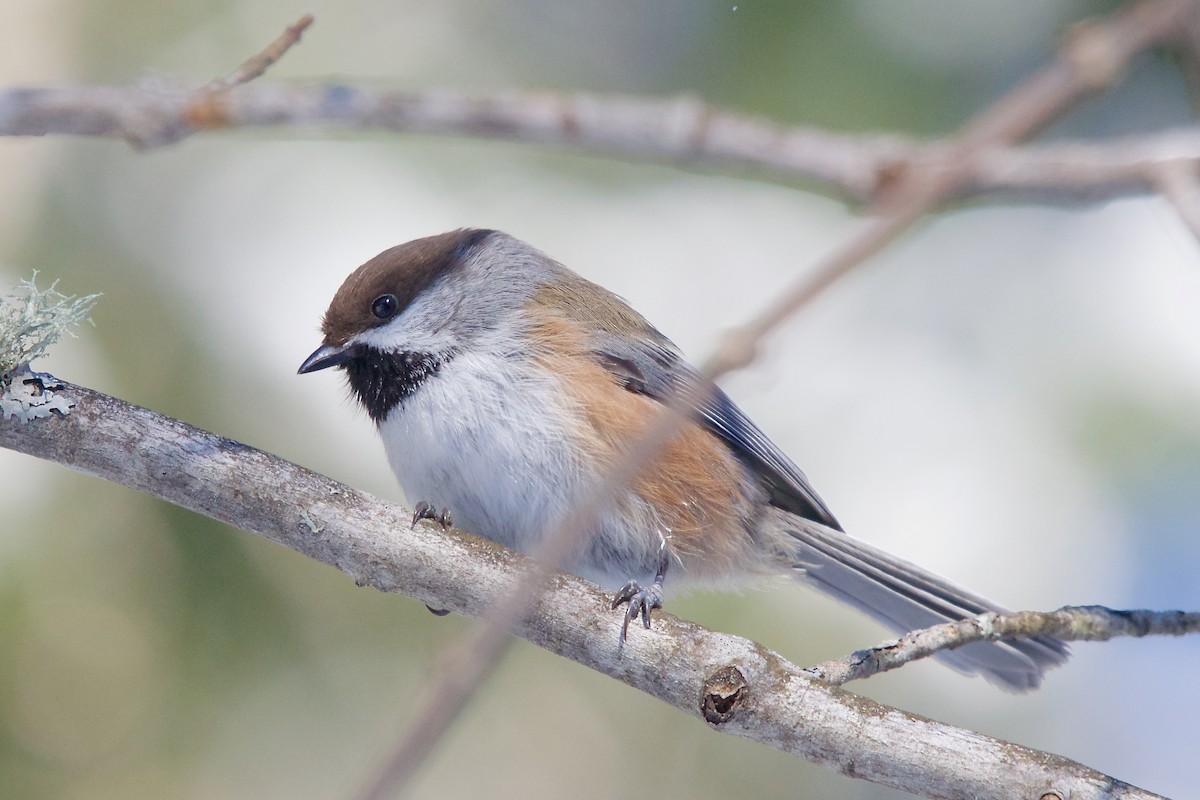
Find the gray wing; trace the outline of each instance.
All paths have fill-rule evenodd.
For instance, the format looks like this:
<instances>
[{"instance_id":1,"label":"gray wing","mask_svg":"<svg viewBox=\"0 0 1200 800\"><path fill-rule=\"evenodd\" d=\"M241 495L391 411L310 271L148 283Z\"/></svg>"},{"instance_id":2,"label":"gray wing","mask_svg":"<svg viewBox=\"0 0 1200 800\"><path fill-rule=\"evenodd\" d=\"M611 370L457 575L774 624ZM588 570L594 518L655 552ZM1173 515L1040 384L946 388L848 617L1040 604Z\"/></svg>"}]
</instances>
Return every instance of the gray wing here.
<instances>
[{"instance_id":1,"label":"gray wing","mask_svg":"<svg viewBox=\"0 0 1200 800\"><path fill-rule=\"evenodd\" d=\"M633 338L607 332L598 334L595 349L598 360L628 390L665 402L679 392L703 425L726 443L737 456L759 479L769 494L771 504L797 515L840 531L841 526L800 469L750 420L723 391L705 379L682 358L672 343L655 329L649 328L646 336Z\"/></svg>"}]
</instances>

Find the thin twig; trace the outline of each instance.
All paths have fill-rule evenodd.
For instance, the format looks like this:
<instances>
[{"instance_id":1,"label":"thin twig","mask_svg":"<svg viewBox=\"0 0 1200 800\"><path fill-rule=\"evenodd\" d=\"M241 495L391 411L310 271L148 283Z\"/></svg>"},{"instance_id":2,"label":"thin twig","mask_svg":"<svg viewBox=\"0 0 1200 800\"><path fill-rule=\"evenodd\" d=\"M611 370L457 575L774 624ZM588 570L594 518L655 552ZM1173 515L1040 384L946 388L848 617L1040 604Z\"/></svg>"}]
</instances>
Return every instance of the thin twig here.
<instances>
[{"instance_id":1,"label":"thin twig","mask_svg":"<svg viewBox=\"0 0 1200 800\"><path fill-rule=\"evenodd\" d=\"M939 155L923 166L912 165L878 200L875 207L883 212L880 218L817 266L813 273L779 295L764 312L726 338L708 365L707 374L714 379L724 372L748 364L759 340L862 261L883 249L924 215L957 192L969 178L975 161L992 148L1025 139L1058 117L1080 99L1117 79L1130 58L1142 49L1180 35L1185 17L1194 10L1191 0L1163 0L1159 2L1134 2L1106 19L1080 23L1069 36L1059 57L965 124Z\"/></svg>"},{"instance_id":2,"label":"thin twig","mask_svg":"<svg viewBox=\"0 0 1200 800\"><path fill-rule=\"evenodd\" d=\"M1163 162L1156 171L1157 177L1156 185L1160 193L1173 205L1179 218L1197 240L1200 240L1200 176L1196 173L1200 165L1186 161Z\"/></svg>"},{"instance_id":3,"label":"thin twig","mask_svg":"<svg viewBox=\"0 0 1200 800\"><path fill-rule=\"evenodd\" d=\"M312 14L306 14L295 23L285 29L283 33L257 54L248 59L233 72L224 78L215 79L204 87L203 91L214 92L227 90L247 83L259 77L291 48L298 43L305 30L312 25L315 19Z\"/></svg>"},{"instance_id":4,"label":"thin twig","mask_svg":"<svg viewBox=\"0 0 1200 800\"><path fill-rule=\"evenodd\" d=\"M613 647L621 623L607 609L607 595L578 577L559 572L531 612L520 619L513 632L539 646L622 681L668 703L719 731L755 740L845 774L920 795L950 799L1003 800L1014 797L1038 798L1053 790L1072 800L1151 800L1157 796L1066 759L903 712L829 686L764 647L739 637L712 632L664 613L652 630L631 638L623 653ZM259 535L347 572L358 584L407 595L467 616L481 616L522 579L527 561L518 554L467 534L408 524L412 513L265 453L82 387L66 384L59 388L67 412L27 423L0 419L0 445L128 486Z\"/></svg>"},{"instance_id":5,"label":"thin twig","mask_svg":"<svg viewBox=\"0 0 1200 800\"><path fill-rule=\"evenodd\" d=\"M1151 635L1177 636L1200 632L1200 613L1178 611L1114 610L1099 606L1063 607L1053 612L1026 611L1006 614L988 613L907 633L900 638L809 668L810 673L834 685L867 678L943 651L975 642L1050 636L1066 641L1105 641L1120 636L1141 637Z\"/></svg>"}]
</instances>

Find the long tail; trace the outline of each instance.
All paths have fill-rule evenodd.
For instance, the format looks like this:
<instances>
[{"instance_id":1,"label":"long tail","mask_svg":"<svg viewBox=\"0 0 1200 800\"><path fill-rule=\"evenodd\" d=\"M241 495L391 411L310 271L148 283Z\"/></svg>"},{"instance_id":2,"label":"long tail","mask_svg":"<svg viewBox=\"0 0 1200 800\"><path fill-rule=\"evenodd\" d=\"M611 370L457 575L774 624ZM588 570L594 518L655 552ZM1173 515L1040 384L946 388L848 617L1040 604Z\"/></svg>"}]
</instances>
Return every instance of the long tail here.
<instances>
[{"instance_id":1,"label":"long tail","mask_svg":"<svg viewBox=\"0 0 1200 800\"><path fill-rule=\"evenodd\" d=\"M1002 613L1006 610L921 568L842 533L789 515L787 530L796 543L791 559L804 582L864 612L898 634L991 611ZM939 659L962 673L979 674L1002 688L1020 693L1038 687L1045 671L1064 663L1070 654L1066 644L1056 638L1040 636L1032 639L972 644L936 654Z\"/></svg>"}]
</instances>

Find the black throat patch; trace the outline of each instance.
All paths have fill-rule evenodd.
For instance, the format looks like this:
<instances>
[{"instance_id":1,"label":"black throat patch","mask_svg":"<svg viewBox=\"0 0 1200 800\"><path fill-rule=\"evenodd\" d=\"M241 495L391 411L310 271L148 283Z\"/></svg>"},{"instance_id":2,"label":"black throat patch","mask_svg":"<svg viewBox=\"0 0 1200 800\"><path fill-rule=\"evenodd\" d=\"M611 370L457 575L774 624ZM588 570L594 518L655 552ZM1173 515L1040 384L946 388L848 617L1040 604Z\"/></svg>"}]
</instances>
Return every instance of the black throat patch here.
<instances>
[{"instance_id":1,"label":"black throat patch","mask_svg":"<svg viewBox=\"0 0 1200 800\"><path fill-rule=\"evenodd\" d=\"M342 364L351 388L372 419L377 425L383 421L391 411L416 392L425 381L436 374L451 358L453 354L436 355L410 352L391 353L365 347L362 351Z\"/></svg>"}]
</instances>

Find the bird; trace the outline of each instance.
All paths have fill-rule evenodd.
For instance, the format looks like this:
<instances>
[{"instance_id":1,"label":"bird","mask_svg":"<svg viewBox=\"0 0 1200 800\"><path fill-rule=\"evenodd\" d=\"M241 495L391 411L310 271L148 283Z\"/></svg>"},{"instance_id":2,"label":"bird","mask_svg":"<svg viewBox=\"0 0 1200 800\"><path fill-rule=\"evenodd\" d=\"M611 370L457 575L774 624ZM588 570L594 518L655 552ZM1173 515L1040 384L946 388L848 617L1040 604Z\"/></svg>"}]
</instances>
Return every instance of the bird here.
<instances>
[{"instance_id":1,"label":"bird","mask_svg":"<svg viewBox=\"0 0 1200 800\"><path fill-rule=\"evenodd\" d=\"M405 493L429 515L430 499L446 507L460 528L526 554L606 472L663 406L679 398L689 413L681 431L595 519L584 545L562 567L615 593L613 607L627 603L621 643L638 614L647 628L667 589L731 588L764 575L785 573L865 613L897 634L1004 608L846 533L806 476L723 391L707 382L673 343L617 295L584 278L524 241L495 229L463 228L388 248L353 271L338 289L321 321L322 343L299 367L300 375L335 367L343 370L350 390L378 430L391 468ZM948 666L1013 691L1029 691L1069 656L1066 644L1050 636L975 643L937 654Z\"/></svg>"}]
</instances>

